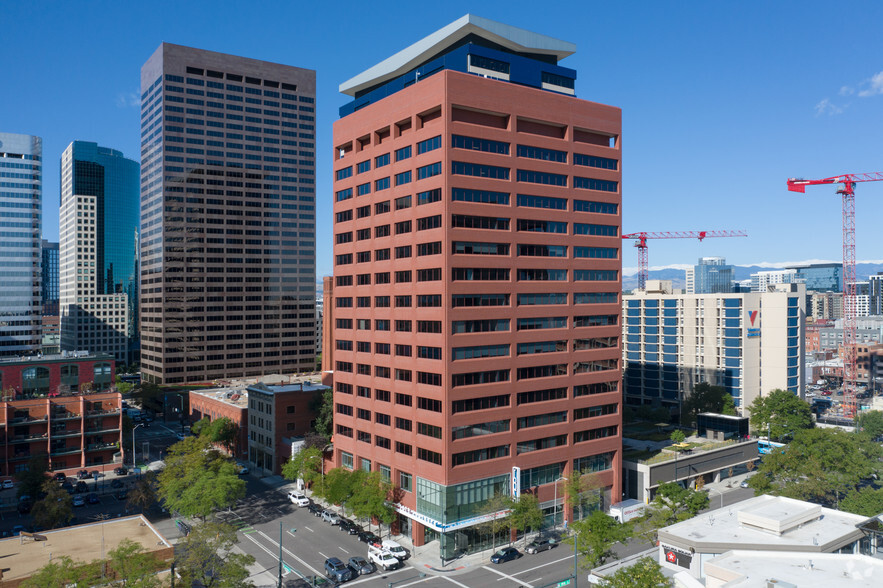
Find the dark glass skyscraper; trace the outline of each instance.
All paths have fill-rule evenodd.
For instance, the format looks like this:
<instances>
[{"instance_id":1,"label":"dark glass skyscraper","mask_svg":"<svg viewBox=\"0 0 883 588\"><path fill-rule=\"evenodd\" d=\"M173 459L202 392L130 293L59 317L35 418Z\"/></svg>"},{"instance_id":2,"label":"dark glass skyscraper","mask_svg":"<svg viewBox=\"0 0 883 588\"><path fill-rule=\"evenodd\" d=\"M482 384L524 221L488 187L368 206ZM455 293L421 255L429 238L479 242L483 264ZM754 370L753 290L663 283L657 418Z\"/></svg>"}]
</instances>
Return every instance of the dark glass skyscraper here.
<instances>
[{"instance_id":1,"label":"dark glass skyscraper","mask_svg":"<svg viewBox=\"0 0 883 588\"><path fill-rule=\"evenodd\" d=\"M142 296L141 301L142 373L146 381L161 383L180 383L315 369L315 71L163 43L143 66L141 74L142 102Z\"/></svg>"},{"instance_id":2,"label":"dark glass skyscraper","mask_svg":"<svg viewBox=\"0 0 883 588\"><path fill-rule=\"evenodd\" d=\"M3 179L0 189L0 218L3 228L3 236L0 240L0 266L2 273L0 292L0 356L29 355L38 352L41 339L41 254L42 204L42 138L34 136L0 132L0 173Z\"/></svg>"},{"instance_id":3,"label":"dark glass skyscraper","mask_svg":"<svg viewBox=\"0 0 883 588\"><path fill-rule=\"evenodd\" d=\"M139 163L127 158L119 151L84 141L73 141L63 153L61 163L60 260L62 350L84 349L111 354L121 363L137 360L138 335L137 326L140 217Z\"/></svg>"},{"instance_id":4,"label":"dark glass skyscraper","mask_svg":"<svg viewBox=\"0 0 883 588\"><path fill-rule=\"evenodd\" d=\"M50 242L44 239L42 242L42 295L43 315L58 316L59 312L59 296L60 292L59 283L59 243L55 242Z\"/></svg>"}]
</instances>

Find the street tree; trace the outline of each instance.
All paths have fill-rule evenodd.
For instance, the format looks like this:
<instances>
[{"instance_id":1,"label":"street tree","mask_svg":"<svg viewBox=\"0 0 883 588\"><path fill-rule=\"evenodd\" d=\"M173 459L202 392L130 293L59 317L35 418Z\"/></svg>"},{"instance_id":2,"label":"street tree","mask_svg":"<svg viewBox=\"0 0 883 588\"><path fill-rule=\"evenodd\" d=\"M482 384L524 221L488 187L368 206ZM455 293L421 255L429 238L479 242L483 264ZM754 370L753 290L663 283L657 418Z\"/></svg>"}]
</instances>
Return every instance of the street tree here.
<instances>
[{"instance_id":1,"label":"street tree","mask_svg":"<svg viewBox=\"0 0 883 588\"><path fill-rule=\"evenodd\" d=\"M695 423L698 414L705 412L732 415L736 415L735 405L732 396L726 392L726 389L720 386L713 386L706 382L702 382L695 385L690 395L683 404L684 425L691 425Z\"/></svg>"},{"instance_id":2,"label":"street tree","mask_svg":"<svg viewBox=\"0 0 883 588\"><path fill-rule=\"evenodd\" d=\"M156 490L157 484L157 478L156 473L152 471L147 471L136 483L129 493L127 503L134 508L142 512L154 504L157 499L157 494Z\"/></svg>"},{"instance_id":3,"label":"street tree","mask_svg":"<svg viewBox=\"0 0 883 588\"><path fill-rule=\"evenodd\" d=\"M314 429L320 435L329 439L332 433L333 409L333 392L330 390L317 391L314 395L309 404L309 409L315 413L316 417Z\"/></svg>"},{"instance_id":4,"label":"street tree","mask_svg":"<svg viewBox=\"0 0 883 588\"><path fill-rule=\"evenodd\" d=\"M361 477L358 486L347 503L355 517L368 519L370 521L377 521L378 531L382 533L382 524L390 525L395 519L395 511L389 502L392 491L391 485L382 479L380 472L372 471Z\"/></svg>"},{"instance_id":5,"label":"street tree","mask_svg":"<svg viewBox=\"0 0 883 588\"><path fill-rule=\"evenodd\" d=\"M538 530L542 528L544 521L544 516L537 497L534 494L522 493L513 501L510 519L513 528L526 534L528 530Z\"/></svg>"},{"instance_id":6,"label":"street tree","mask_svg":"<svg viewBox=\"0 0 883 588\"><path fill-rule=\"evenodd\" d=\"M323 454L322 449L314 447L307 447L305 446L292 456L292 458L283 465L282 470L283 477L289 480L293 480L301 479L309 486L320 482L322 478L323 458Z\"/></svg>"},{"instance_id":7,"label":"street tree","mask_svg":"<svg viewBox=\"0 0 883 588\"><path fill-rule=\"evenodd\" d=\"M756 435L770 435L770 440L781 441L788 441L800 430L813 428L813 420L810 405L788 390L775 389L766 396L758 396L749 407L751 430Z\"/></svg>"},{"instance_id":8,"label":"street tree","mask_svg":"<svg viewBox=\"0 0 883 588\"><path fill-rule=\"evenodd\" d=\"M163 584L155 573L164 565L151 553L147 552L142 545L125 537L114 550L108 551L109 574L113 579L113 585L126 586L136 588L158 588Z\"/></svg>"},{"instance_id":9,"label":"street tree","mask_svg":"<svg viewBox=\"0 0 883 588\"><path fill-rule=\"evenodd\" d=\"M857 420L857 427L865 434L872 439L876 439L883 436L883 411L872 410L874 411L861 411Z\"/></svg>"},{"instance_id":10,"label":"street tree","mask_svg":"<svg viewBox=\"0 0 883 588\"><path fill-rule=\"evenodd\" d=\"M248 579L250 574L248 567L255 561L253 556L234 552L232 548L237 542L236 530L227 524L212 522L207 522L195 526L188 535L179 541L176 551L177 570L181 575L181 586L202 586L206 588L244 588L254 586Z\"/></svg>"},{"instance_id":11,"label":"street tree","mask_svg":"<svg viewBox=\"0 0 883 588\"><path fill-rule=\"evenodd\" d=\"M749 479L749 485L759 494L770 493L803 500L834 505L853 491L857 491L860 483L870 479L881 470L880 460L883 456L883 449L863 435L858 435L837 429L819 429L798 430L788 445L765 456L755 475Z\"/></svg>"},{"instance_id":12,"label":"street tree","mask_svg":"<svg viewBox=\"0 0 883 588\"><path fill-rule=\"evenodd\" d=\"M177 512L184 516L199 517L204 521L215 511L230 507L245 495L245 481L238 476L238 468L232 460L211 448L211 442L205 437L196 437L190 436L170 447L165 461L167 466L158 476L157 494L171 512Z\"/></svg>"},{"instance_id":13,"label":"street tree","mask_svg":"<svg viewBox=\"0 0 883 588\"><path fill-rule=\"evenodd\" d=\"M513 500L507 495L500 493L496 493L485 503L481 513L490 517L484 522L477 525L482 533L490 534L492 538L492 550L496 549L496 539L499 534L510 529L510 522L509 518L513 505ZM511 542L511 533L508 533L507 542Z\"/></svg>"},{"instance_id":14,"label":"street tree","mask_svg":"<svg viewBox=\"0 0 883 588\"><path fill-rule=\"evenodd\" d=\"M17 492L17 497L28 496L35 498L38 496L48 478L48 461L45 454L32 456L28 462L27 469L15 474L18 483Z\"/></svg>"},{"instance_id":15,"label":"street tree","mask_svg":"<svg viewBox=\"0 0 883 588\"><path fill-rule=\"evenodd\" d=\"M584 510L590 510L594 509L599 505L601 498L600 489L604 486L598 475L594 473L586 471L582 472L574 471L565 482L563 490L565 497L564 504L565 502L566 511L571 513L575 510L578 510L579 519L584 518Z\"/></svg>"},{"instance_id":16,"label":"street tree","mask_svg":"<svg viewBox=\"0 0 883 588\"><path fill-rule=\"evenodd\" d=\"M852 492L840 502L840 509L844 511L868 517L874 517L883 512L883 489L870 487L866 487Z\"/></svg>"},{"instance_id":17,"label":"street tree","mask_svg":"<svg viewBox=\"0 0 883 588\"><path fill-rule=\"evenodd\" d=\"M191 427L191 431L198 436L205 436L211 442L224 448L227 452L231 454L235 451L237 438L239 433L238 427L229 417L221 417L214 420L203 418Z\"/></svg>"},{"instance_id":18,"label":"street tree","mask_svg":"<svg viewBox=\"0 0 883 588\"><path fill-rule=\"evenodd\" d=\"M631 566L621 568L609 577L602 580L599 586L603 588L671 588L673 584L663 573L660 565L650 557L644 557Z\"/></svg>"},{"instance_id":19,"label":"street tree","mask_svg":"<svg viewBox=\"0 0 883 588\"><path fill-rule=\"evenodd\" d=\"M685 434L681 429L676 429L671 432L670 439L674 444L679 444L684 442L686 438Z\"/></svg>"},{"instance_id":20,"label":"street tree","mask_svg":"<svg viewBox=\"0 0 883 588\"><path fill-rule=\"evenodd\" d=\"M94 562L90 564L74 560L67 555L55 557L20 584L20 588L57 588L61 586L76 588L84 588L101 585L100 565Z\"/></svg>"},{"instance_id":21,"label":"street tree","mask_svg":"<svg viewBox=\"0 0 883 588\"><path fill-rule=\"evenodd\" d=\"M606 559L616 556L612 549L614 545L629 538L632 533L631 525L623 525L600 510L596 510L584 519L573 523L572 528L576 538L578 552L586 561L590 569L602 564Z\"/></svg>"},{"instance_id":22,"label":"street tree","mask_svg":"<svg viewBox=\"0 0 883 588\"><path fill-rule=\"evenodd\" d=\"M34 505L31 513L36 524L48 529L52 529L67 524L73 517L72 500L70 495L53 480L46 479L42 488L46 495L43 499L37 501Z\"/></svg>"},{"instance_id":23,"label":"street tree","mask_svg":"<svg viewBox=\"0 0 883 588\"><path fill-rule=\"evenodd\" d=\"M705 492L698 492L688 488L684 488L674 482L669 482L659 485L654 498L650 503L647 511L647 515L642 527L645 534L654 534L657 529L691 518L709 505L709 495Z\"/></svg>"},{"instance_id":24,"label":"street tree","mask_svg":"<svg viewBox=\"0 0 883 588\"><path fill-rule=\"evenodd\" d=\"M321 486L320 491L321 497L334 504L343 504L349 499L353 492L353 487L357 473L345 468L335 468L326 473L325 478L325 483Z\"/></svg>"}]
</instances>

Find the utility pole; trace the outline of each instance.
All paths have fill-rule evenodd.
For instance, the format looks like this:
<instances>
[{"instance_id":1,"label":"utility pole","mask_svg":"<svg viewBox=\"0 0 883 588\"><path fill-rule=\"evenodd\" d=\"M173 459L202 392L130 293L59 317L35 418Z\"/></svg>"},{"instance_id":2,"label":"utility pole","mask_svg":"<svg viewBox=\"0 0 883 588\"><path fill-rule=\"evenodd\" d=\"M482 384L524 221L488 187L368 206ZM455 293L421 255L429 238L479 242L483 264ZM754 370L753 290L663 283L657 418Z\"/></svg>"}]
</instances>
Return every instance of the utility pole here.
<instances>
[{"instance_id":1,"label":"utility pole","mask_svg":"<svg viewBox=\"0 0 883 588\"><path fill-rule=\"evenodd\" d=\"M282 522L280 519L279 528L280 528L279 535L279 554L278 577L278 588L282 588L282 573L283 569L282 554L282 545L283 531Z\"/></svg>"}]
</instances>

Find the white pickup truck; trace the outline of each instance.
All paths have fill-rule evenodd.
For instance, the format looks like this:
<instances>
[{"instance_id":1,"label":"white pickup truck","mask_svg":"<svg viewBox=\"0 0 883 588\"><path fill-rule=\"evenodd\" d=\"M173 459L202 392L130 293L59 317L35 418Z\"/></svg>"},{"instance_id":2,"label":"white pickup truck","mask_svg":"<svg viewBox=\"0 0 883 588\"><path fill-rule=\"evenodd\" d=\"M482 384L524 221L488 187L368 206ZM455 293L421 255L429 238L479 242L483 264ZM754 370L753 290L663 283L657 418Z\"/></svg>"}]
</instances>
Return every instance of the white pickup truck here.
<instances>
[{"instance_id":1,"label":"white pickup truck","mask_svg":"<svg viewBox=\"0 0 883 588\"><path fill-rule=\"evenodd\" d=\"M386 571L397 569L400 565L400 560L387 550L372 546L368 546L368 559L378 567L382 568Z\"/></svg>"}]
</instances>

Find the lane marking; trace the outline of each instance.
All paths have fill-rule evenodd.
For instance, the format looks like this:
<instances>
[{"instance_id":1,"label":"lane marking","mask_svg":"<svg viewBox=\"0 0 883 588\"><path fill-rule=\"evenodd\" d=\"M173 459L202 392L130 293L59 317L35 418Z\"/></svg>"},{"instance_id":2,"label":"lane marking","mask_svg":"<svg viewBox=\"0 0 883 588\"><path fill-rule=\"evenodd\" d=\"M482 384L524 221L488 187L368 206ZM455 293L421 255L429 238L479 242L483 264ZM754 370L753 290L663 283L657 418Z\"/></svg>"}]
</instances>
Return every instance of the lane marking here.
<instances>
[{"instance_id":1,"label":"lane marking","mask_svg":"<svg viewBox=\"0 0 883 588\"><path fill-rule=\"evenodd\" d=\"M311 566L305 561L283 546L282 545L282 550L285 554L301 563L305 567L316 575L323 575L322 572ZM258 534L262 535L265 539L275 546L279 548L279 543L275 541L264 533L263 531L258 531ZM278 562L278 556L276 556L277 560Z\"/></svg>"},{"instance_id":2,"label":"lane marking","mask_svg":"<svg viewBox=\"0 0 883 588\"><path fill-rule=\"evenodd\" d=\"M430 579L434 579L434 576L427 575L426 577L422 578L410 583L401 585L401 588L405 588L406 587L415 585L428 580Z\"/></svg>"},{"instance_id":3,"label":"lane marking","mask_svg":"<svg viewBox=\"0 0 883 588\"><path fill-rule=\"evenodd\" d=\"M374 575L381 571L381 568L378 567L374 574L370 576L357 580L352 581L347 583L347 586L349 586L377 579L378 576ZM384 572L378 577L385 578L391 575L406 571L407 569L413 570L413 568L403 568L389 572Z\"/></svg>"},{"instance_id":4,"label":"lane marking","mask_svg":"<svg viewBox=\"0 0 883 588\"><path fill-rule=\"evenodd\" d=\"M307 526L302 527L310 531L311 532L315 532L314 530Z\"/></svg>"},{"instance_id":5,"label":"lane marking","mask_svg":"<svg viewBox=\"0 0 883 588\"><path fill-rule=\"evenodd\" d=\"M571 555L554 561L543 564L518 572L511 574L514 576L532 571L546 566L551 565L565 561L573 559Z\"/></svg>"},{"instance_id":6,"label":"lane marking","mask_svg":"<svg viewBox=\"0 0 883 588\"><path fill-rule=\"evenodd\" d=\"M350 553L347 550L342 547L338 546L339 549L345 553Z\"/></svg>"},{"instance_id":7,"label":"lane marking","mask_svg":"<svg viewBox=\"0 0 883 588\"><path fill-rule=\"evenodd\" d=\"M316 552L322 557L326 559L328 559L328 556L321 552Z\"/></svg>"},{"instance_id":8,"label":"lane marking","mask_svg":"<svg viewBox=\"0 0 883 588\"><path fill-rule=\"evenodd\" d=\"M445 576L438 576L463 588L469 588L469 587L449 577Z\"/></svg>"},{"instance_id":9,"label":"lane marking","mask_svg":"<svg viewBox=\"0 0 883 588\"><path fill-rule=\"evenodd\" d=\"M517 579L513 576L506 574L494 569L487 566L482 566L482 569L488 570L507 579L517 582L519 586L525 586L528 588L534 588L531 584L525 581Z\"/></svg>"}]
</instances>

